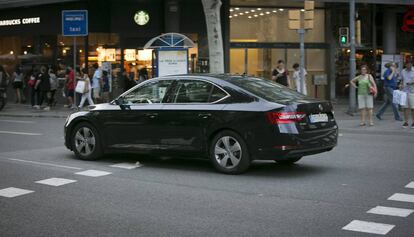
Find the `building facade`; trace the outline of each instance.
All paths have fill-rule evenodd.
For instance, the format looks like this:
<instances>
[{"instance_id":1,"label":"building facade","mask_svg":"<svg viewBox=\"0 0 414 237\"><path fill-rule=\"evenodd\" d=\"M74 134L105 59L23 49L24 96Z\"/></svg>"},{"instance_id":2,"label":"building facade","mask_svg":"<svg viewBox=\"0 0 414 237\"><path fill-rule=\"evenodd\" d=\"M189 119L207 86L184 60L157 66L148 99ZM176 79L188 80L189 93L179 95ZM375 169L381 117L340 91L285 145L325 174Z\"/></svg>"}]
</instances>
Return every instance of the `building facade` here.
<instances>
[{"instance_id":1,"label":"building facade","mask_svg":"<svg viewBox=\"0 0 414 237\"><path fill-rule=\"evenodd\" d=\"M122 87L120 77L122 71L146 67L150 72L152 67L152 51L142 50L146 42L162 33L177 32L184 34L194 41L197 46L189 51L189 72L208 72L208 47L204 15L201 0L89 0L50 0L40 1L24 0L20 1L0 0L0 63L11 72L18 65L29 68L42 64L55 65L59 63L71 65L74 54L74 38L62 36L61 15L62 10L87 9L89 16L89 36L76 38L77 47L76 54L78 65L83 66L106 63L110 64L114 80L114 88ZM299 37L296 31L288 30L288 10L303 8L303 1L269 0L222 0L222 24L226 67L226 72L251 75L269 78L278 60L284 60L288 69L292 72L292 64L299 62ZM347 95L347 86L349 78L349 48L339 45L339 27L349 27L349 10L348 1L336 0L317 0L315 6L315 27L305 34L305 46L306 50L305 65L308 72L308 90L311 96L330 99ZM411 14L410 1L399 0L395 1L387 0L357 0L357 65L368 64L373 71L378 71L382 54L394 54L403 55L403 60L409 60L414 54L414 33L410 31L414 26L410 25L414 18ZM315 86L311 81L313 76L326 76L329 85ZM147 21L138 22L138 14L142 14Z\"/></svg>"}]
</instances>

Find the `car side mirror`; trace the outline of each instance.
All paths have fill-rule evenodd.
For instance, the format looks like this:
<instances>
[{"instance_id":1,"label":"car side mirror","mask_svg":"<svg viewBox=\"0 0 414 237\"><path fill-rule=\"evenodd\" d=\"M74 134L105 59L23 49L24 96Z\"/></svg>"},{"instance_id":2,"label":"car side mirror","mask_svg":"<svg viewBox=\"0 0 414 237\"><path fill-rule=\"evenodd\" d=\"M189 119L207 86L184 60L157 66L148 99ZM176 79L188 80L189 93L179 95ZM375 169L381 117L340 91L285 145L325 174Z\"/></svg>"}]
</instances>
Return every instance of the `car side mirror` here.
<instances>
[{"instance_id":1,"label":"car side mirror","mask_svg":"<svg viewBox=\"0 0 414 237\"><path fill-rule=\"evenodd\" d=\"M122 97L120 97L114 100L115 104L119 106L122 110L130 110L130 106L126 104L124 98Z\"/></svg>"}]
</instances>

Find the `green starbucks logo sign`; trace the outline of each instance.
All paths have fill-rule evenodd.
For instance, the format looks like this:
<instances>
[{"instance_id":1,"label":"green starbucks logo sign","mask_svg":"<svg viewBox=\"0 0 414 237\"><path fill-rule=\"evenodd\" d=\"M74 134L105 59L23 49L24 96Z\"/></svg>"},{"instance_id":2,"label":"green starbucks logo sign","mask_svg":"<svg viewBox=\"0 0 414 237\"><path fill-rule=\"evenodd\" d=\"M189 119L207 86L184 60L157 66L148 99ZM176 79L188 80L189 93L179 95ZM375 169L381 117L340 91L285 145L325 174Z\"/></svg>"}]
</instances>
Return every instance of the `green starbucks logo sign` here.
<instances>
[{"instance_id":1,"label":"green starbucks logo sign","mask_svg":"<svg viewBox=\"0 0 414 237\"><path fill-rule=\"evenodd\" d=\"M134 19L135 23L141 26L146 25L149 21L150 18L148 13L144 11L137 11L134 16Z\"/></svg>"}]
</instances>

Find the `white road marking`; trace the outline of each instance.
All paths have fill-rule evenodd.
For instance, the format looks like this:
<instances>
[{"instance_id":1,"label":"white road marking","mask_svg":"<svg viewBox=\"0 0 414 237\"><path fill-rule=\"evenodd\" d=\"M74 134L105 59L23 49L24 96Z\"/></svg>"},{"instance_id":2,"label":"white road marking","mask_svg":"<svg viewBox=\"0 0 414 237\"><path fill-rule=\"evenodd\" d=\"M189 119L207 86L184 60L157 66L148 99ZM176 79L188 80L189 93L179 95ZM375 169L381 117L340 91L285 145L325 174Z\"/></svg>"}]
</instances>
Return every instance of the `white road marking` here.
<instances>
[{"instance_id":1,"label":"white road marking","mask_svg":"<svg viewBox=\"0 0 414 237\"><path fill-rule=\"evenodd\" d=\"M36 122L32 121L26 121L12 120L0 120L0 122L16 123L27 124L33 124Z\"/></svg>"},{"instance_id":2,"label":"white road marking","mask_svg":"<svg viewBox=\"0 0 414 237\"><path fill-rule=\"evenodd\" d=\"M414 182L411 182L404 187L408 188L414 188Z\"/></svg>"},{"instance_id":3,"label":"white road marking","mask_svg":"<svg viewBox=\"0 0 414 237\"><path fill-rule=\"evenodd\" d=\"M117 168L128 169L134 169L142 166L140 164L139 162L135 163L120 163L112 165L109 166L112 167Z\"/></svg>"},{"instance_id":4,"label":"white road marking","mask_svg":"<svg viewBox=\"0 0 414 237\"><path fill-rule=\"evenodd\" d=\"M385 224L381 223L369 222L357 220L354 220L341 229L346 230L359 232L370 233L374 234L385 235L395 227L395 225Z\"/></svg>"},{"instance_id":5,"label":"white road marking","mask_svg":"<svg viewBox=\"0 0 414 237\"><path fill-rule=\"evenodd\" d=\"M112 173L110 172L95 170L85 170L87 171L78 172L74 174L80 175L92 177L98 177L108 175Z\"/></svg>"},{"instance_id":6,"label":"white road marking","mask_svg":"<svg viewBox=\"0 0 414 237\"><path fill-rule=\"evenodd\" d=\"M40 136L44 134L38 133L28 133L22 132L6 131L0 131L1 134L6 134L19 135L34 136Z\"/></svg>"},{"instance_id":7,"label":"white road marking","mask_svg":"<svg viewBox=\"0 0 414 237\"><path fill-rule=\"evenodd\" d=\"M414 195L408 194L398 193L396 193L394 194L387 199L389 200L405 202L410 202L414 203Z\"/></svg>"},{"instance_id":8,"label":"white road marking","mask_svg":"<svg viewBox=\"0 0 414 237\"><path fill-rule=\"evenodd\" d=\"M63 185L73 183L78 181L74 180L60 178L50 178L48 179L37 181L35 183L48 185L58 187L56 186L61 186Z\"/></svg>"},{"instance_id":9,"label":"white road marking","mask_svg":"<svg viewBox=\"0 0 414 237\"><path fill-rule=\"evenodd\" d=\"M31 193L35 192L34 191L22 189L18 188L10 187L9 188L1 189L0 192L0 196L8 198L12 198L23 195Z\"/></svg>"},{"instance_id":10,"label":"white road marking","mask_svg":"<svg viewBox=\"0 0 414 237\"><path fill-rule=\"evenodd\" d=\"M414 210L410 209L398 208L381 206L377 206L377 207L370 209L367 213L383 215L394 216L402 217L406 217L413 213L414 211Z\"/></svg>"},{"instance_id":11,"label":"white road marking","mask_svg":"<svg viewBox=\"0 0 414 237\"><path fill-rule=\"evenodd\" d=\"M60 168L73 169L78 170L82 170L82 168L67 166L63 165L59 165L50 163L39 162L26 160L10 158L8 158L9 160L22 162L34 164L41 165L56 167Z\"/></svg>"}]
</instances>

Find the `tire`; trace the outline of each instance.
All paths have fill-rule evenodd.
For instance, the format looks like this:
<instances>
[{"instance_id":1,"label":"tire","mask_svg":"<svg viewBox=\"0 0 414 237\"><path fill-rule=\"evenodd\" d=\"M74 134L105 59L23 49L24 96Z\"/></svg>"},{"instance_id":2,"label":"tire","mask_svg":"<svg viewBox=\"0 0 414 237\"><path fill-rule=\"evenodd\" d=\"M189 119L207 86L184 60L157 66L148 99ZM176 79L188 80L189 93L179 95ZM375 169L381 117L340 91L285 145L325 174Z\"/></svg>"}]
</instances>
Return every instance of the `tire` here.
<instances>
[{"instance_id":1,"label":"tire","mask_svg":"<svg viewBox=\"0 0 414 237\"><path fill-rule=\"evenodd\" d=\"M239 174L245 172L249 167L251 162L249 152L246 144L242 137L236 133L228 130L225 130L218 133L212 140L210 144L209 155L211 161L216 170L222 173L229 174Z\"/></svg>"},{"instance_id":2,"label":"tire","mask_svg":"<svg viewBox=\"0 0 414 237\"><path fill-rule=\"evenodd\" d=\"M285 160L277 160L276 163L283 165L292 165L299 161L302 157L303 156L298 156L300 157L294 157L288 158Z\"/></svg>"},{"instance_id":3,"label":"tire","mask_svg":"<svg viewBox=\"0 0 414 237\"><path fill-rule=\"evenodd\" d=\"M102 155L102 150L99 133L97 131L93 126L86 122L82 122L77 124L73 130L71 139L72 145L73 150L77 158L83 160L95 160L99 159Z\"/></svg>"}]
</instances>

